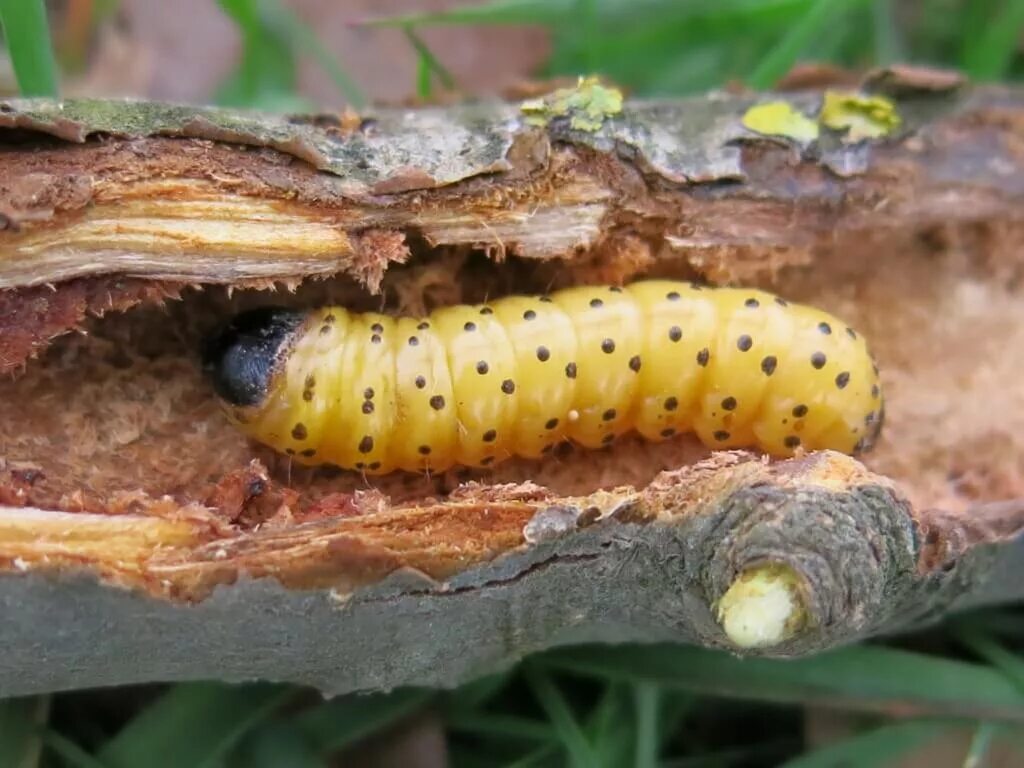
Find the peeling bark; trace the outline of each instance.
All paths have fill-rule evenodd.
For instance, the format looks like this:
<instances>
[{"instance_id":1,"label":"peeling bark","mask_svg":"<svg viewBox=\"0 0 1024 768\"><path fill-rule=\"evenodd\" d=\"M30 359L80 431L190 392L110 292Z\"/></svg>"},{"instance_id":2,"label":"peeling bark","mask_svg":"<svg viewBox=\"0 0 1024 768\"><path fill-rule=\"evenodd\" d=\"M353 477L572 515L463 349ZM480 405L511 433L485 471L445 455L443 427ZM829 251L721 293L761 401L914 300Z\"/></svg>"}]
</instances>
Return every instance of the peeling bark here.
<instances>
[{"instance_id":1,"label":"peeling bark","mask_svg":"<svg viewBox=\"0 0 1024 768\"><path fill-rule=\"evenodd\" d=\"M718 623L718 602L745 572L768 563L788 568L803 612L797 631L751 653L793 657L936 620L951 611L1023 596L1024 454L1013 440L1024 406L1006 389L998 424L977 415L995 383L1018 380L1024 228L1024 93L892 72L876 80L894 94L904 125L889 139L851 144L834 135L806 146L762 137L741 127L744 110L767 97L719 96L669 103L631 103L594 132L570 130L566 120L531 128L508 103L341 116L285 117L162 105L106 102L5 102L0 114L0 372L18 376L0 384L0 641L0 696L156 680L258 678L305 683L333 693L417 684L449 686L543 648L583 641L668 640L739 650ZM878 339L882 369L894 391L890 438L862 463L827 451L780 463L743 453L710 453L686 439L654 449L630 441L604 452L427 481L389 478L373 489L350 475L294 477L271 457L256 453L220 421L186 350L206 325L236 307L211 285L240 290L300 285L297 304L334 290L352 302L414 311L426 303L581 282L624 281L644 273L760 285L846 309ZM808 91L782 97L810 115L822 97ZM145 311L179 295L162 320ZM933 368L942 344L954 375ZM943 443L932 424L940 422L959 437ZM84 341L58 337L73 328L90 331ZM466 268L468 251L491 257Z\"/></svg>"}]
</instances>

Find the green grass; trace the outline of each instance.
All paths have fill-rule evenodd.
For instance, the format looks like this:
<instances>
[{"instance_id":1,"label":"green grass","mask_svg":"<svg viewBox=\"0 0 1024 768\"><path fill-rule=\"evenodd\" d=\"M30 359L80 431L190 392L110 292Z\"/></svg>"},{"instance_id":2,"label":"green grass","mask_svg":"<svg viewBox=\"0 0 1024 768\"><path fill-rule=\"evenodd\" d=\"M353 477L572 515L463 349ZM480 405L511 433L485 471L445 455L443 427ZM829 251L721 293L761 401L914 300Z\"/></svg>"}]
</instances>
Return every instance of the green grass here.
<instances>
[{"instance_id":1,"label":"green grass","mask_svg":"<svg viewBox=\"0 0 1024 768\"><path fill-rule=\"evenodd\" d=\"M513 669L442 692L415 689L323 700L317 693L291 686L202 683L139 687L0 701L0 766L94 768L201 766L208 768L322 768L342 764L347 749L425 710L435 713L444 727L453 766L621 766L680 768L786 765L790 768L883 766L957 726L970 735L959 761L970 768L980 768L997 744L1024 752L1024 611L988 611L893 646L873 644L791 662L739 659L712 651L664 645L577 648L542 654ZM686 94L735 82L768 89L797 62L813 60L860 68L902 60L956 67L981 80L1020 80L1024 74L1024 0L492 0L450 10L363 21L401 29L418 60L414 89L423 100L460 85L440 52L429 49L421 32L433 26L536 24L549 29L553 53L537 77L600 73L641 96ZM358 107L367 100L337 57L284 0L218 0L241 34L242 50L235 69L216 94L223 104L285 110L314 108L296 94L298 63L306 56L329 75L339 98ZM59 80L42 1L0 0L5 42L22 94L56 95ZM857 727L845 738L815 749L805 748L804 713L809 706L844 712Z\"/></svg>"},{"instance_id":2,"label":"green grass","mask_svg":"<svg viewBox=\"0 0 1024 768\"><path fill-rule=\"evenodd\" d=\"M966 736L958 764L980 768L995 744L1024 754L1024 638L1019 626L1006 628L1005 618L1020 619L1019 611L1003 611L954 620L949 626L904 640L901 648L872 643L795 661L743 660L724 653L662 644L647 646L587 646L543 653L506 672L472 681L450 692L415 689L323 699L311 691L285 685L190 683L10 700L0 703L0 766L103 768L191 766L206 768L323 768L344 763L345 752L366 738L397 727L419 713L432 712L444 728L452 765L612 767L783 766L787 768L875 768L910 754L955 728ZM848 713L848 736L811 750L804 747L803 713L808 706ZM988 627L1002 625L1002 637Z\"/></svg>"},{"instance_id":3,"label":"green grass","mask_svg":"<svg viewBox=\"0 0 1024 768\"><path fill-rule=\"evenodd\" d=\"M231 687L208 683L195 683L175 686L135 716L130 723L104 744L98 754L99 762L111 768L129 768L145 765L155 768L171 768L182 764L199 768L214 768L245 734L261 723L295 692L277 686L255 685Z\"/></svg>"},{"instance_id":4,"label":"green grass","mask_svg":"<svg viewBox=\"0 0 1024 768\"><path fill-rule=\"evenodd\" d=\"M549 28L554 46L550 61L539 75L602 74L639 95L679 95L739 82L754 88L769 88L797 62L818 61L859 68L900 61L962 68L969 76L983 80L1018 79L1024 76L1024 56L1020 45L1024 16L1024 0L491 0L437 12L414 13L370 20L375 25L421 28L433 26L538 24Z\"/></svg>"},{"instance_id":5,"label":"green grass","mask_svg":"<svg viewBox=\"0 0 1024 768\"><path fill-rule=\"evenodd\" d=\"M416 93L430 99L437 83L448 89L459 86L439 55L426 46L420 32L432 26L541 25L549 30L554 50L537 77L599 73L641 95L679 95L739 82L755 88L769 88L797 62L820 61L859 68L899 61L957 67L978 80L1013 80L1024 76L1021 41L1024 24L1024 0L487 0L449 9L369 19L352 19L353 23L401 28L417 56ZM216 0L241 31L243 46L237 67L218 92L216 100L225 104L283 110L309 109L315 106L296 96L297 61L307 56L328 75L341 99L359 108L367 99L330 49L284 0ZM0 17L7 32L8 47L23 94L51 95L56 92L57 80L42 0L0 0Z\"/></svg>"},{"instance_id":6,"label":"green grass","mask_svg":"<svg viewBox=\"0 0 1024 768\"><path fill-rule=\"evenodd\" d=\"M558 687L546 671L534 664L528 663L523 668L523 674L533 693L553 727L560 743L573 768L586 768L596 765L598 752L587 737L584 731Z\"/></svg>"},{"instance_id":7,"label":"green grass","mask_svg":"<svg viewBox=\"0 0 1024 768\"><path fill-rule=\"evenodd\" d=\"M47 21L46 9L43 0L0 0L0 25L3 29L5 41L21 93L26 96L57 96L56 66Z\"/></svg>"},{"instance_id":8,"label":"green grass","mask_svg":"<svg viewBox=\"0 0 1024 768\"><path fill-rule=\"evenodd\" d=\"M218 0L220 6L237 25L242 37L242 51L237 68L218 91L217 100L224 105L251 107L279 111L312 109L313 105L296 95L297 61L302 52L308 54L330 77L341 96L354 106L363 106L363 94L312 30L305 24L280 0Z\"/></svg>"}]
</instances>

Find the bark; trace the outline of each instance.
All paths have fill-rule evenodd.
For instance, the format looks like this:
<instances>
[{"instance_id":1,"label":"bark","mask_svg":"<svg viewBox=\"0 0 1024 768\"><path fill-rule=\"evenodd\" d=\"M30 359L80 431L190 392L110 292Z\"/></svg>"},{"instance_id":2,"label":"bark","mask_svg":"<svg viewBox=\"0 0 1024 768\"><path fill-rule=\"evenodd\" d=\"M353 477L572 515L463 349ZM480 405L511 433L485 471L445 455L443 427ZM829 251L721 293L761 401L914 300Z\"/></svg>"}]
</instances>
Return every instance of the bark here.
<instances>
[{"instance_id":1,"label":"bark","mask_svg":"<svg viewBox=\"0 0 1024 768\"><path fill-rule=\"evenodd\" d=\"M1007 394L998 422L979 423L991 387L1021 372L1017 338L1024 187L1024 93L897 71L873 82L893 95L903 123L894 135L855 143L830 133L806 144L753 134L740 121L749 106L775 97L814 115L821 93L708 97L681 102L629 103L593 130L572 127L570 114L530 127L517 105L488 103L433 110L285 117L166 105L86 101L0 103L0 370L19 374L0 393L0 602L0 696L157 680L254 678L305 683L331 693L409 685L453 685L541 649L580 642L673 641L780 656L798 656L931 622L966 607L1018 599L1024 594L1024 455L1013 438L1024 404ZM155 342L145 307L183 296L164 324L185 335L230 311L211 286L261 289L278 280L318 295L313 276L358 304L390 296L395 308L417 310L428 299L467 300L501 286L534 291L552 284L624 280L646 273L763 285L841 305L878 333L883 372L891 370L890 442L863 462L825 451L774 463L743 452L709 453L691 440L653 449L632 441L600 453L419 485L395 479L367 488L357 476L293 478L220 423L174 339ZM718 605L731 586L769 564L792 572L796 622L766 646L742 649L722 630ZM115 366L88 362L83 353L107 339L144 346L139 337L159 346ZM130 415L134 439L97 438L92 408ZM954 334L945 351L955 376L935 373L935 341L922 330ZM983 328L992 349L963 341L969 328ZM465 268L470 249L492 257L486 267ZM905 301L893 301L882 279L904 286ZM56 338L75 327L90 330L89 339ZM154 400L176 387L194 399ZM950 308L949 329L935 307ZM954 437L936 435L937 418Z\"/></svg>"}]
</instances>

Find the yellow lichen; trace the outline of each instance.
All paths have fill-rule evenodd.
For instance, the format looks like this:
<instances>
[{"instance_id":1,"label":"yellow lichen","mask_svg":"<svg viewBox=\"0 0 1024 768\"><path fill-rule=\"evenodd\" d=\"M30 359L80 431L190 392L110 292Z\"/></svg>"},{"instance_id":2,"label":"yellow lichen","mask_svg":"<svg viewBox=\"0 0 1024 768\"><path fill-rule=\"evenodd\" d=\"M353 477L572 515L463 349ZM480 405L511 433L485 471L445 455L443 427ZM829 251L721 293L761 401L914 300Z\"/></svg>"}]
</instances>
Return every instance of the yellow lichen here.
<instances>
[{"instance_id":1,"label":"yellow lichen","mask_svg":"<svg viewBox=\"0 0 1024 768\"><path fill-rule=\"evenodd\" d=\"M756 105L747 110L742 119L743 125L750 130L763 135L786 137L802 143L814 141L819 137L819 126L815 121L809 118L784 101L774 101Z\"/></svg>"},{"instance_id":2,"label":"yellow lichen","mask_svg":"<svg viewBox=\"0 0 1024 768\"><path fill-rule=\"evenodd\" d=\"M808 619L802 591L804 584L802 577L787 564L769 563L752 567L739 575L717 604L717 618L727 636L737 647L745 649L771 647L788 639L804 628Z\"/></svg>"},{"instance_id":3,"label":"yellow lichen","mask_svg":"<svg viewBox=\"0 0 1024 768\"><path fill-rule=\"evenodd\" d=\"M598 130L606 118L618 114L622 111L623 95L618 89L603 85L597 77L581 77L575 87L559 89L541 98L524 101L520 106L528 124L538 126L545 126L553 119L559 117L568 117L571 129L593 132Z\"/></svg>"},{"instance_id":4,"label":"yellow lichen","mask_svg":"<svg viewBox=\"0 0 1024 768\"><path fill-rule=\"evenodd\" d=\"M846 132L845 140L852 142L888 136L901 125L901 120L893 101L883 96L873 96L852 92L843 92L830 90L825 93L819 121L829 129Z\"/></svg>"}]
</instances>

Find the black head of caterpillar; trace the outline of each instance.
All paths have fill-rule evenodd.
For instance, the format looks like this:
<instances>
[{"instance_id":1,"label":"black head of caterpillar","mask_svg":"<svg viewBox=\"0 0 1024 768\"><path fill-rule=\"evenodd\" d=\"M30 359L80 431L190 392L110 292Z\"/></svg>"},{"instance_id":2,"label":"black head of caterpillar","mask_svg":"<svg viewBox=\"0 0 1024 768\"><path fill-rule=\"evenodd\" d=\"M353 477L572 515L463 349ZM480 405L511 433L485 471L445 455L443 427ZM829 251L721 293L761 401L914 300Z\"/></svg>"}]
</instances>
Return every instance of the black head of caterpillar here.
<instances>
[{"instance_id":1,"label":"black head of caterpillar","mask_svg":"<svg viewBox=\"0 0 1024 768\"><path fill-rule=\"evenodd\" d=\"M264 307L240 314L207 341L202 351L203 368L218 396L228 404L241 407L258 405L265 397L282 349L304 319L304 314L280 308Z\"/></svg>"}]
</instances>

